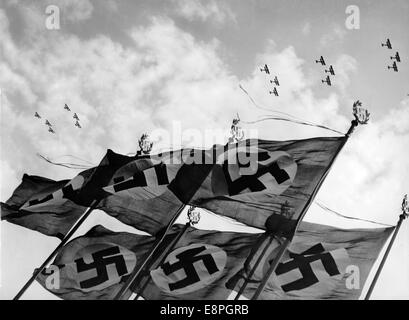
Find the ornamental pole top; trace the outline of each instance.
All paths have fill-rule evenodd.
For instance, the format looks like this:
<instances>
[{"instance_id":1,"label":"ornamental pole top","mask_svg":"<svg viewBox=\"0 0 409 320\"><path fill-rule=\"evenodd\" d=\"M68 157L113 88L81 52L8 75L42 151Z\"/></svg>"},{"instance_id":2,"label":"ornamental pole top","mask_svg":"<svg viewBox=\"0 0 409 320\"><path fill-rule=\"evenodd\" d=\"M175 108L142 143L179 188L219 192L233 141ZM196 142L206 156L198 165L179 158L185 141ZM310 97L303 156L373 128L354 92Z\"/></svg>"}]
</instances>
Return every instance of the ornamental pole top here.
<instances>
[{"instance_id":1,"label":"ornamental pole top","mask_svg":"<svg viewBox=\"0 0 409 320\"><path fill-rule=\"evenodd\" d=\"M200 219L200 213L199 211L195 211L195 207L194 206L190 206L187 213L190 225L192 226L198 223L199 223Z\"/></svg>"},{"instance_id":2,"label":"ornamental pole top","mask_svg":"<svg viewBox=\"0 0 409 320\"><path fill-rule=\"evenodd\" d=\"M230 132L229 143L234 143L243 140L244 136L244 132L240 125L239 127L240 119L238 113L236 118L233 118Z\"/></svg>"},{"instance_id":3,"label":"ornamental pole top","mask_svg":"<svg viewBox=\"0 0 409 320\"><path fill-rule=\"evenodd\" d=\"M406 194L403 199L402 204L402 208L401 206L402 212L402 218L404 219L408 217L409 215L409 207L408 198L407 194Z\"/></svg>"},{"instance_id":4,"label":"ornamental pole top","mask_svg":"<svg viewBox=\"0 0 409 320\"><path fill-rule=\"evenodd\" d=\"M138 141L138 143L140 150L137 151L137 155L145 154L145 155L150 153L152 149L153 145L153 142L150 141L149 136L147 133L144 133Z\"/></svg>"},{"instance_id":5,"label":"ornamental pole top","mask_svg":"<svg viewBox=\"0 0 409 320\"><path fill-rule=\"evenodd\" d=\"M354 102L353 107L353 114L355 118L356 121L360 124L367 124L369 120L370 114L367 109L360 107L362 106L362 102L361 102L358 100Z\"/></svg>"}]
</instances>

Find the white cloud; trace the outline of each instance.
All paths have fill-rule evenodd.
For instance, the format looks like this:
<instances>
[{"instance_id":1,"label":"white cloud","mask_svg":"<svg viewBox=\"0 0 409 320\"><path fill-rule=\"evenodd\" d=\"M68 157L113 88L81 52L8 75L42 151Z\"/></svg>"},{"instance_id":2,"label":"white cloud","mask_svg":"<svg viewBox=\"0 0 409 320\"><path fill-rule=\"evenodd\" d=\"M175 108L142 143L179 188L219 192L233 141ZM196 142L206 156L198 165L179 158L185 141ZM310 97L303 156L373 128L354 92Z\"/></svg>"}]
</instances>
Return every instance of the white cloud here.
<instances>
[{"instance_id":1,"label":"white cloud","mask_svg":"<svg viewBox=\"0 0 409 320\"><path fill-rule=\"evenodd\" d=\"M236 22L236 18L234 13L229 6L224 3L219 2L214 0L172 0L175 4L175 13L191 21L195 20L206 21L210 20L219 24L232 22L234 23Z\"/></svg>"},{"instance_id":2,"label":"white cloud","mask_svg":"<svg viewBox=\"0 0 409 320\"><path fill-rule=\"evenodd\" d=\"M342 42L345 37L347 33L347 30L343 27L339 26L338 24L334 24L331 28L331 30L323 35L320 39L320 44L321 48L328 47L335 44Z\"/></svg>"},{"instance_id":3,"label":"white cloud","mask_svg":"<svg viewBox=\"0 0 409 320\"><path fill-rule=\"evenodd\" d=\"M179 28L169 19L153 18L147 26L141 26L128 32L133 42L128 48L101 34L85 41L62 32L47 32L39 34L18 45L11 37L6 16L0 9L0 84L4 93L1 122L1 200L5 200L17 185L23 173L38 174L57 179L72 177L74 172L47 164L34 156L36 152L53 157L70 154L98 163L107 147L122 153L134 152L137 146L136 141L142 132L160 128L172 130L172 120L179 121L183 129L219 129L228 131L232 115L239 111L242 120L252 120L273 110L290 113L300 118L327 125L343 131L347 129L349 121L340 110L350 108L348 96L341 100L336 92L319 99L313 92L314 79L309 78L304 71L304 63L292 46L279 51L272 41L256 58L254 72L244 79L238 79L220 57L219 50L222 44L215 40L203 43ZM358 128L345 147L319 194L324 203L347 214L392 223L396 218L393 204L399 204L408 178L407 147L409 143L409 100L392 109L386 119L378 119L374 113L370 125ZM261 138L276 140L301 138L333 134L322 130L277 122L264 122L253 126L243 124L249 128L257 128ZM349 56L341 55L335 58L335 70L344 87L349 83L348 73L356 71L356 61ZM271 78L260 72L259 67L265 63L269 65L272 76L277 75L280 81L279 98L269 95ZM36 110L56 126L57 136L49 134L43 122L32 117ZM63 110L64 102L80 115L83 130L73 127L72 115ZM240 82L257 102L268 110L256 109L238 87ZM35 21L42 13L31 9L31 16Z\"/></svg>"},{"instance_id":4,"label":"white cloud","mask_svg":"<svg viewBox=\"0 0 409 320\"><path fill-rule=\"evenodd\" d=\"M409 177L408 149L409 141L409 99L405 99L398 108L392 109L384 119L377 119L376 114L372 114L372 119L369 124L358 128L348 142L327 179L319 196L336 208L341 208L346 214L391 224L396 222L402 197L408 191L407 184Z\"/></svg>"},{"instance_id":5,"label":"white cloud","mask_svg":"<svg viewBox=\"0 0 409 320\"><path fill-rule=\"evenodd\" d=\"M333 85L334 85L338 88L345 97L347 87L350 83L350 74L357 72L358 66L357 60L351 56L346 54L340 54L334 64L334 70L336 75L333 81Z\"/></svg>"},{"instance_id":6,"label":"white cloud","mask_svg":"<svg viewBox=\"0 0 409 320\"><path fill-rule=\"evenodd\" d=\"M62 12L63 18L71 22L83 21L89 19L92 15L94 9L93 5L90 0L53 0L53 4L60 6Z\"/></svg>"},{"instance_id":7,"label":"white cloud","mask_svg":"<svg viewBox=\"0 0 409 320\"><path fill-rule=\"evenodd\" d=\"M0 83L7 98L2 121L2 134L13 139L3 139L4 160L13 165L17 180L26 171L33 174L45 174L52 178L65 178L75 174L59 167L52 167L34 157L37 152L53 158L69 154L97 163L108 147L124 154L135 151L137 139L142 132L158 129L172 130L172 119L179 121L182 129L196 129L208 135L217 130L224 134L228 133L231 117L238 111L243 119L255 119L256 115L269 112L255 109L238 87L240 80L232 74L217 52L221 44L216 40L201 43L188 33L181 30L169 19L153 18L148 26L136 28L129 32L135 46L126 48L107 37L100 35L85 41L63 32L55 33L47 32L39 34L35 40L26 42L22 49L11 38L7 26L7 19L3 13L1 19L2 53ZM264 53L257 57L257 64L268 63L273 74L278 74L281 82L279 99L274 99L268 93L269 83L257 66L251 76L241 82L258 101L268 108L290 113L302 118L342 129L347 120L336 113L340 106L336 95L331 95L327 98L317 100L310 87L311 81L305 77L302 68L304 61L297 56L293 46L278 52L271 41ZM275 139L288 138L288 123L275 123L272 130L270 121L251 127L258 129L261 137ZM83 130L73 127L72 115L63 110L64 103L68 103L72 110L79 114ZM57 135L50 135L42 121L33 117L35 110L54 124ZM294 126L290 138L300 138L305 136L305 128ZM181 144L201 145L203 141L187 141ZM309 135L322 134L322 130L312 128ZM9 194L16 185L10 185L2 191ZM219 135L217 142L222 143L224 136ZM159 147L169 147L165 140Z\"/></svg>"}]
</instances>

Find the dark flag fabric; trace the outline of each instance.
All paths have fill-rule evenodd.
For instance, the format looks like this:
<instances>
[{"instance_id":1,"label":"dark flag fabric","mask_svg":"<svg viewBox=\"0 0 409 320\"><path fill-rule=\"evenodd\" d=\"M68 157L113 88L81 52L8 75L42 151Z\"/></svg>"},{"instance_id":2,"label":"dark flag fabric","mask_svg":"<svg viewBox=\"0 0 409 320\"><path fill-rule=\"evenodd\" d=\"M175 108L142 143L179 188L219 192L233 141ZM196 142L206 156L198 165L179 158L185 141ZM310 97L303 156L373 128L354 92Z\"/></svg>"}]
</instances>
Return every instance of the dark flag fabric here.
<instances>
[{"instance_id":1,"label":"dark flag fabric","mask_svg":"<svg viewBox=\"0 0 409 320\"><path fill-rule=\"evenodd\" d=\"M358 299L370 270L393 228L344 230L326 226L302 222L288 252L283 259L261 295L260 299ZM252 248L266 240L265 233L257 234L201 230L189 227L185 234L168 254L161 266L153 265L147 276L148 284L140 294L144 299L189 300L204 300L225 299L241 285L248 270L243 270L243 264L248 268L253 264L247 261L252 254ZM42 273L37 279L45 288L63 299L112 299L126 280L134 267L140 265L153 244L156 237L121 232L117 233L97 225L86 234L73 240L64 247L51 266ZM247 299L252 297L278 247L272 242L264 260L254 274L243 294ZM174 224L164 243L163 250L169 245L183 226ZM131 288L138 293L144 281ZM129 291L125 297L131 296Z\"/></svg>"},{"instance_id":2,"label":"dark flag fabric","mask_svg":"<svg viewBox=\"0 0 409 320\"><path fill-rule=\"evenodd\" d=\"M226 145L216 145L207 150L187 149L151 156L152 165L144 169L133 163L129 163L118 171L109 185L103 189L112 195L107 197L103 201L104 210L122 221L152 234L166 226L181 203L205 208L218 214L230 217L250 226L280 232L287 236L291 237L308 201L322 180L328 168L346 137L335 137L277 142L252 139ZM154 211L148 211L152 206Z\"/></svg>"},{"instance_id":3,"label":"dark flag fabric","mask_svg":"<svg viewBox=\"0 0 409 320\"><path fill-rule=\"evenodd\" d=\"M203 183L204 187L208 186L206 191L216 184L227 185L228 193L213 196L209 196L209 192L202 192L204 188L197 193L191 203L196 206L205 208L215 213L232 218L249 226L281 233L288 238L292 237L298 223L302 218L305 206L321 182L334 158L347 137L328 137L302 140L282 141L248 140L237 143L239 148L244 145L258 153L257 163L254 167L254 174L240 174L240 168L229 168L225 165L215 171L208 177L209 183ZM244 167L248 173L248 168Z\"/></svg>"},{"instance_id":4,"label":"dark flag fabric","mask_svg":"<svg viewBox=\"0 0 409 320\"><path fill-rule=\"evenodd\" d=\"M83 236L74 239L64 246L55 259L52 265L42 271L36 279L44 288L63 299L68 300L112 300L118 292L135 266L143 261L143 257L148 253L155 241L155 237L122 232L117 234L99 225L94 227Z\"/></svg>"},{"instance_id":5,"label":"dark flag fabric","mask_svg":"<svg viewBox=\"0 0 409 320\"><path fill-rule=\"evenodd\" d=\"M55 212L67 199L81 206L90 206L95 199L99 200L97 208L138 229L154 235L164 228L180 212L184 205L190 204L208 209L218 214L230 217L251 226L277 232L291 238L304 211L305 205L321 182L331 162L346 137L336 137L278 142L252 139L239 142L235 144L216 145L207 150L185 149L152 155L130 157L117 154L109 149L99 166L82 172L60 189L50 194L32 197L20 209L31 212Z\"/></svg>"},{"instance_id":6,"label":"dark flag fabric","mask_svg":"<svg viewBox=\"0 0 409 320\"><path fill-rule=\"evenodd\" d=\"M102 188L109 182L112 176L117 169L133 159L132 157L123 156L112 151L108 150L101 162L98 166L84 171L80 173L71 180L56 181L42 177L25 175L23 177L22 182L14 192L11 198L4 203L1 203L2 212L1 216L3 220L34 230L38 231L46 235L55 236L61 238L66 234L94 200L102 198L106 195Z\"/></svg>"},{"instance_id":7,"label":"dark flag fabric","mask_svg":"<svg viewBox=\"0 0 409 320\"><path fill-rule=\"evenodd\" d=\"M169 224L169 223L191 199L199 188L213 167L212 150L184 149L152 155L144 159L136 159L128 163L116 171L108 185L103 189L108 195L101 202L100 209L124 223L151 234L155 235ZM186 168L191 169L187 176Z\"/></svg>"},{"instance_id":8,"label":"dark flag fabric","mask_svg":"<svg viewBox=\"0 0 409 320\"><path fill-rule=\"evenodd\" d=\"M28 201L23 205L22 209L34 212L43 210L45 208L58 206L59 202L68 199L79 205L86 206L90 206L93 201L97 199L100 199L107 195L102 188L108 184L116 170L134 159L134 157L130 157L115 153L111 150L107 150L106 154L103 158L98 166L81 172L60 189L54 192L41 197L34 197Z\"/></svg>"},{"instance_id":9,"label":"dark flag fabric","mask_svg":"<svg viewBox=\"0 0 409 320\"><path fill-rule=\"evenodd\" d=\"M69 300L76 299L113 299L135 266L140 265L154 243L156 237L122 232L113 232L101 226L95 226L85 235L74 239L66 245L55 259L52 265L46 268L36 279L44 288L63 299ZM223 285L231 274L239 271L258 235L254 234L198 230L190 226L184 235L176 245L174 256L182 257L187 261L180 263L168 263L171 274L169 281L158 272L154 277L160 287L152 283L148 287L144 292L149 298L186 299L202 297L208 299L225 299L231 291ZM175 224L166 239L164 249L184 226ZM166 285L170 285L171 290L166 290ZM173 295L172 289L177 292L177 296ZM163 288L167 292L162 292L159 288ZM126 298L130 295L128 291Z\"/></svg>"},{"instance_id":10,"label":"dark flag fabric","mask_svg":"<svg viewBox=\"0 0 409 320\"><path fill-rule=\"evenodd\" d=\"M70 229L75 222L85 211L86 207L78 205L67 199L62 199L54 206L44 207L35 211L28 210L21 208L31 199L41 199L60 190L69 183L69 180L56 181L38 176L30 176L25 173L20 184L15 190L10 198L5 203L1 202L1 219L42 233L51 236L55 236L61 239Z\"/></svg>"},{"instance_id":11,"label":"dark flag fabric","mask_svg":"<svg viewBox=\"0 0 409 320\"><path fill-rule=\"evenodd\" d=\"M334 299L339 300L346 299L350 300L359 298L368 275L382 248L395 227L372 229L339 229L322 225L302 222L289 248L280 261L274 273L269 279L265 288L258 299L264 300L285 299ZM248 284L242 295L249 299L253 296L279 249L279 242L266 234L258 239L257 249L250 254L242 269L227 282L226 286L238 292L245 279L248 279ZM255 263L267 243L267 251L256 267ZM250 271L254 268L253 275L249 277Z\"/></svg>"}]
</instances>

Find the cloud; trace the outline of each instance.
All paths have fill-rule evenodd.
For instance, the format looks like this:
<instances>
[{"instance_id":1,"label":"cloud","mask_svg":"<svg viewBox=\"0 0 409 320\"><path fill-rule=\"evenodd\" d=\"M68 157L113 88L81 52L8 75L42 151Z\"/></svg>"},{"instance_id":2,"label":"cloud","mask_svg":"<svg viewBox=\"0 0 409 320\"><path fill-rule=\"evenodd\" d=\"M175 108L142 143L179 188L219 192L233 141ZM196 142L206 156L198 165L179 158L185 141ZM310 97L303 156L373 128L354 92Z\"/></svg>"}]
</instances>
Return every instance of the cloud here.
<instances>
[{"instance_id":1,"label":"cloud","mask_svg":"<svg viewBox=\"0 0 409 320\"><path fill-rule=\"evenodd\" d=\"M377 119L376 115L372 115L372 119L369 124L358 128L348 142L325 182L319 196L335 208L341 208L346 214L391 224L395 224L403 195L408 192L406 182L409 178L409 164L407 160L409 140L409 99L405 99L397 108L393 108L383 119Z\"/></svg>"},{"instance_id":2,"label":"cloud","mask_svg":"<svg viewBox=\"0 0 409 320\"><path fill-rule=\"evenodd\" d=\"M72 154L97 164L107 147L123 153L134 152L137 145L137 139L142 132L160 128L171 129L170 119L179 119L184 126L191 127L201 118L197 126L201 130L208 123L219 121L209 127L228 127L232 112L220 117L218 107L227 101L227 105L235 106L234 90L237 83L227 71L225 66L216 53L218 42L201 43L166 19L154 19L148 27L137 28L129 32L134 40L134 49L126 49L106 36L100 36L84 41L75 36L59 33L41 33L34 42L27 42L20 48L11 38L5 13L0 10L2 48L0 84L7 99L3 100L2 136L9 138L2 140L2 150L8 150L3 155L5 161L13 166L15 178L19 179L24 172L45 174L53 178L64 178L74 173L58 167L51 167L34 157L37 152L51 157ZM79 130L73 126L72 115L63 110L65 102L79 115L83 129ZM50 135L43 122L46 117L54 126L58 135ZM2 189L2 198L8 196L15 184ZM32 117L37 110L43 117L42 121ZM232 96L229 103L224 97ZM8 170L7 166L2 166L2 170ZM230 107L223 106L225 112Z\"/></svg>"},{"instance_id":3,"label":"cloud","mask_svg":"<svg viewBox=\"0 0 409 320\"><path fill-rule=\"evenodd\" d=\"M44 29L45 21L49 14L46 10L48 6L54 6L58 7L60 16L61 24L82 22L91 18L94 10L94 6L90 0L41 0L33 2L27 2L21 3L21 1L9 0L6 5L16 8L21 14L27 26L26 33L31 29L37 30Z\"/></svg>"},{"instance_id":4,"label":"cloud","mask_svg":"<svg viewBox=\"0 0 409 320\"><path fill-rule=\"evenodd\" d=\"M135 152L140 133L161 130L174 134L172 138L185 134L180 144L198 146L216 142L204 139L218 130L218 142L222 142L228 132L232 116L239 112L244 128L257 129L260 138L278 140L303 138L335 134L316 128L310 128L277 121L270 121L253 124L247 123L266 114L288 113L301 119L308 120L344 131L348 128L350 119L342 115L352 107L346 89L341 99L338 92L319 97L313 92L314 80L305 70L305 61L299 57L293 45L279 50L273 41L267 41L266 47L254 58L254 70L242 80L235 75L223 57L223 44L216 39L201 41L177 26L171 19L154 17L145 25L126 30L132 42L127 47L102 34L85 40L64 32L31 32L22 43L12 37L5 11L0 10L0 83L3 93L1 111L1 200L7 199L20 180L24 172L60 179L72 177L77 173L64 168L49 165L35 156L36 152L58 159L65 154L73 155L97 164L108 147L123 154ZM385 119L373 113L370 124L358 128L340 154L318 196L324 203L345 214L394 224L402 195L408 189L404 184L409 178L407 145L409 145L409 101L404 99L399 106L393 106ZM357 69L357 62L350 56L340 54L334 58L334 66L341 89L349 85L349 75ZM44 27L43 12L37 8L29 8L24 11L27 18ZM80 117L83 129L75 129L72 114L62 109L66 102ZM271 88L270 80L276 74L280 80L279 97L274 97L268 93ZM43 119L48 118L54 125L58 135L49 135ZM239 88L241 83L260 107L255 107ZM196 19L210 21L215 18L209 15L194 13ZM259 67L265 63L269 65L271 76L261 73ZM169 147L174 140L157 143L156 148ZM33 117L35 110L45 117L40 121ZM201 134L191 139L186 133L195 131ZM335 32L334 41L342 39L342 35ZM325 223L331 219L321 218L318 222ZM312 209L308 217L315 215ZM324 42L332 41L329 36Z\"/></svg>"},{"instance_id":5,"label":"cloud","mask_svg":"<svg viewBox=\"0 0 409 320\"><path fill-rule=\"evenodd\" d=\"M66 21L72 22L76 22L88 20L92 15L94 9L93 5L90 0L55 0L57 1L52 0L52 4L56 5L61 8L61 13L63 17Z\"/></svg>"},{"instance_id":6,"label":"cloud","mask_svg":"<svg viewBox=\"0 0 409 320\"><path fill-rule=\"evenodd\" d=\"M331 30L323 35L320 39L320 44L321 48L325 48L342 42L345 37L347 33L347 32L344 27L339 26L338 24L334 24Z\"/></svg>"},{"instance_id":7,"label":"cloud","mask_svg":"<svg viewBox=\"0 0 409 320\"><path fill-rule=\"evenodd\" d=\"M202 1L204 0L172 0L175 5L175 13L185 18L190 21L198 20L204 22L209 20L218 23L216 24L231 23L236 23L236 17L234 13L228 5L214 0Z\"/></svg>"},{"instance_id":8,"label":"cloud","mask_svg":"<svg viewBox=\"0 0 409 320\"><path fill-rule=\"evenodd\" d=\"M273 42L269 43L264 52L255 57L257 66L247 79L238 79L219 55L221 43L215 39L205 42L197 40L190 34L177 27L171 19L153 17L148 25L137 27L128 31L133 44L126 48L102 34L84 41L72 34L45 32L19 46L11 38L6 15L2 12L0 16L2 44L0 83L6 96L2 122L2 136L11 138L2 140L2 149L7 150L3 158L13 170L15 179L20 179L23 173L42 174L57 179L73 176L73 172L63 168L51 166L35 157L36 152L55 159L64 155L73 155L97 164L107 148L126 154L135 152L138 137L144 132L153 132L160 130L170 133L170 137L156 144L156 148L176 147L180 135L184 135L178 145L208 146L214 143L225 143L232 116L239 112L242 119L254 120L256 116L273 110L290 113L299 117L341 129L348 121L338 113L340 104L335 93L323 99L316 99L311 89L311 81L303 73L303 60L298 57L293 46L278 52ZM257 129L260 136L273 139L288 138L288 124L266 122L248 128ZM274 100L268 93L269 83L257 67L264 62L268 63L273 73L278 74L282 85L279 89L280 97ZM251 95L268 110L256 109L238 87L239 83L246 87ZM66 102L80 117L83 129L75 129L72 115L62 109ZM305 138L305 127L294 126L291 131L291 138ZM54 125L57 135L49 134L43 122L45 117ZM2 189L2 198L8 196L15 185L10 185ZM323 134L322 130L310 128L309 135ZM40 120L35 119L32 114L37 111L44 117Z\"/></svg>"},{"instance_id":9,"label":"cloud","mask_svg":"<svg viewBox=\"0 0 409 320\"><path fill-rule=\"evenodd\" d=\"M347 87L350 83L350 73L356 73L358 68L358 63L356 59L349 55L345 54L340 54L336 60L334 64L334 69L336 76L333 81L336 88L340 90L345 97Z\"/></svg>"},{"instance_id":10,"label":"cloud","mask_svg":"<svg viewBox=\"0 0 409 320\"><path fill-rule=\"evenodd\" d=\"M60 179L73 176L75 172L48 164L34 157L37 152L52 157L70 154L97 163L108 147L122 153L135 152L138 137L144 132L163 130L172 134L174 140L158 143L157 148L171 147L178 135L186 134L181 145L202 145L216 142L205 138L216 130L220 133L217 142L221 143L227 134L232 116L238 111L246 128L257 129L260 137L277 140L302 138L335 134L316 128L310 128L278 122L261 122L255 125L244 123L265 114L288 113L301 119L323 124L345 132L350 120L342 115L344 108L351 108L349 97L341 99L335 92L319 98L313 92L313 81L304 70L305 63L291 46L279 51L273 41L268 42L263 52L257 55L253 72L243 80L231 73L229 67L219 54L222 44L215 39L206 42L200 41L176 26L171 19L153 17L147 25L128 30L133 45L125 47L102 34L86 40L64 33L42 33L35 41L18 45L11 38L6 15L0 10L0 35L3 40L1 44L0 81L4 95L2 110L2 170L13 183L2 186L2 199L8 197L23 173L38 174ZM374 207L370 199L385 197L386 201L374 209L380 220L391 202L401 197L407 170L404 147L408 141L408 101L391 110L388 118L381 120L374 115L370 125L359 128L345 147L320 194L325 203L346 208L357 213L356 208ZM348 74L356 69L356 60L343 54L336 56L336 74L346 87L349 80ZM56 136L49 134L43 122L33 117L35 110L55 124ZM68 103L72 110L79 114L83 130L73 127L72 115L63 110L64 103ZM279 97L274 97L268 93L271 86L269 81L275 74L280 78ZM238 87L240 83L264 110L258 109ZM260 72L259 67L265 63L269 65L271 77ZM188 137L195 129L199 136ZM180 131L175 130L175 124L179 126Z\"/></svg>"}]
</instances>

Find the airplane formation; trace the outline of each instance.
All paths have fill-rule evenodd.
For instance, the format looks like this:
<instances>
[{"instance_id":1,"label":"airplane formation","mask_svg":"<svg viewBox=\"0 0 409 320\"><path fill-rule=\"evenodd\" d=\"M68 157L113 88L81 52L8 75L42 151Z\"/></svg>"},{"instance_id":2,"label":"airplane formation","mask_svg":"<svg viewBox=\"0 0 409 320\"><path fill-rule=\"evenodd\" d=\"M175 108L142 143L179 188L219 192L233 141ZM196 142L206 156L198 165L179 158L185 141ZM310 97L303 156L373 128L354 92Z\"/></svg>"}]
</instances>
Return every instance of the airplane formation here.
<instances>
[{"instance_id":1,"label":"airplane formation","mask_svg":"<svg viewBox=\"0 0 409 320\"><path fill-rule=\"evenodd\" d=\"M329 65L328 69L325 69L324 72L329 74L320 82L325 83L329 86L333 85L332 84L330 76L335 76L335 72L333 66ZM387 66L388 69L392 69L393 71L398 72L397 63L401 63L401 58L398 51L396 51L395 55L390 57L391 60L394 60L391 66ZM277 87L281 85L276 75L272 81L270 78L269 82L274 85L273 89L269 90L269 94L273 94L278 97L279 95ZM81 128L79 116L74 112L73 118L75 121L74 126L80 128ZM381 43L381 47L385 47L388 49L392 49L392 45L390 40L391 39L387 38L385 43ZM48 126L48 131L51 133L55 133L53 126L46 118L45 125ZM267 63L259 70L264 73L265 71L266 75L270 75L270 71ZM317 60L314 62L323 65L321 66L326 66L325 58L322 56ZM71 112L71 110L67 104L64 105L64 110ZM34 117L41 119L41 117L38 112L35 112Z\"/></svg>"},{"instance_id":2,"label":"airplane formation","mask_svg":"<svg viewBox=\"0 0 409 320\"><path fill-rule=\"evenodd\" d=\"M329 73L330 74L326 76L324 80L320 80L323 82L321 83L325 83L329 86L333 85L332 84L330 77L330 75L335 76L335 72L333 66L331 65L328 67L329 68L324 70L325 73ZM321 57L317 60L315 60L315 63L321 64L322 66L326 66L325 60L324 60L323 56L319 56Z\"/></svg>"},{"instance_id":3,"label":"airplane formation","mask_svg":"<svg viewBox=\"0 0 409 320\"><path fill-rule=\"evenodd\" d=\"M273 80L270 79L269 81L270 83L275 85L273 89L271 90L269 90L269 94L273 94L278 97L279 95L276 86L280 86L279 80L278 79L276 75ZM270 71L266 63L264 66L265 67L260 68L261 73L262 72L264 72L268 75L270 75Z\"/></svg>"},{"instance_id":4,"label":"airplane formation","mask_svg":"<svg viewBox=\"0 0 409 320\"><path fill-rule=\"evenodd\" d=\"M398 51L396 51L395 55L390 57L391 60L396 60L394 61L393 61L391 66L388 65L387 67L388 69L392 69L394 72L398 72L397 62L400 63L401 61L401 59ZM381 43L381 47L386 47L386 48L391 50L392 49L392 45L389 38L387 38L385 43Z\"/></svg>"},{"instance_id":5,"label":"airplane formation","mask_svg":"<svg viewBox=\"0 0 409 320\"><path fill-rule=\"evenodd\" d=\"M47 118L45 121L45 124L48 128L48 132L55 134L56 133L54 129L53 130L53 126ZM75 112L72 118L76 120L74 126L80 128L82 128L79 121L80 121L79 117ZM67 104L64 105L64 110L71 112L71 110ZM40 119L42 118L38 112L35 112L34 117Z\"/></svg>"}]
</instances>

